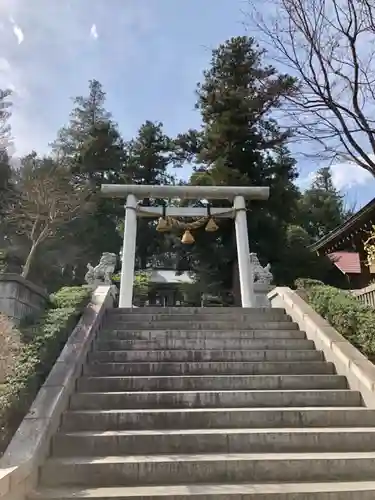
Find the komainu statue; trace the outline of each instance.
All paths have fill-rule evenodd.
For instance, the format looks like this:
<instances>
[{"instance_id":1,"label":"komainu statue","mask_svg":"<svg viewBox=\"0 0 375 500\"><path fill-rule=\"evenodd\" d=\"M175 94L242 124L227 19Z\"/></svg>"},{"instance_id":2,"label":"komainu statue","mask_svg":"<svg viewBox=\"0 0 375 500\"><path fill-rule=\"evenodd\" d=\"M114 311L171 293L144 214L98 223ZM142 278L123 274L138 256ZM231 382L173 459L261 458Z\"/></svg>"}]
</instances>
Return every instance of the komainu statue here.
<instances>
[{"instance_id":1,"label":"komainu statue","mask_svg":"<svg viewBox=\"0 0 375 500\"><path fill-rule=\"evenodd\" d=\"M116 266L117 261L117 257L115 253L104 252L100 260L98 265L94 267L89 263L87 265L88 270L85 276L85 280L90 286L95 287L99 285L112 285L112 281L111 278Z\"/></svg>"},{"instance_id":2,"label":"komainu statue","mask_svg":"<svg viewBox=\"0 0 375 500\"><path fill-rule=\"evenodd\" d=\"M250 253L250 259L252 266L254 279L254 283L257 283L270 285L273 279L273 275L270 270L271 267L269 263L263 268L260 263L256 253Z\"/></svg>"}]
</instances>

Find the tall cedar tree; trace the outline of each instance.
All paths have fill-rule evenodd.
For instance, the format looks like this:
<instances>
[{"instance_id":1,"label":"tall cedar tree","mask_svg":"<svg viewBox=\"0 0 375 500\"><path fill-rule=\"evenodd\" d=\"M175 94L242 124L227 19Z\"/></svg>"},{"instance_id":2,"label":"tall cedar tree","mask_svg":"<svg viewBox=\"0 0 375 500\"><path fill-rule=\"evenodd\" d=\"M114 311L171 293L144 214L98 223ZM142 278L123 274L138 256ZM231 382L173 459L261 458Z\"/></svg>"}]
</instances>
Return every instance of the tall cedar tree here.
<instances>
[{"instance_id":1,"label":"tall cedar tree","mask_svg":"<svg viewBox=\"0 0 375 500\"><path fill-rule=\"evenodd\" d=\"M10 133L11 131L9 123L9 119L11 115L10 110L11 104L9 100L11 93L9 90L0 90L0 217L6 205L11 183L11 171L9 151L10 139Z\"/></svg>"},{"instance_id":2,"label":"tall cedar tree","mask_svg":"<svg viewBox=\"0 0 375 500\"><path fill-rule=\"evenodd\" d=\"M296 217L298 224L304 228L310 236L313 242L317 240L339 226L347 219L350 214L345 208L343 195L336 189L333 183L331 170L328 166L318 170L315 178L310 188L305 191L298 202Z\"/></svg>"},{"instance_id":3,"label":"tall cedar tree","mask_svg":"<svg viewBox=\"0 0 375 500\"><path fill-rule=\"evenodd\" d=\"M169 184L174 182L174 178L170 170L175 160L174 145L174 141L163 132L163 124L146 121L140 128L136 137L128 143L128 160L127 164L130 178L133 183L138 184L153 184L151 185ZM151 262L152 257L168 249L166 246L165 235L161 234L156 231L156 224L155 220L145 219L140 218L138 222L137 241L137 266L141 269L145 269ZM143 200L143 205L147 206L160 205L164 200L153 200L148 198Z\"/></svg>"},{"instance_id":4,"label":"tall cedar tree","mask_svg":"<svg viewBox=\"0 0 375 500\"><path fill-rule=\"evenodd\" d=\"M116 124L112 121L110 113L105 109L105 94L99 81L92 79L89 83L89 91L88 96L79 96L74 99L74 105L69 124L60 130L57 139L53 145L55 152L70 171L73 179L76 183L89 183L92 189L98 191L102 183L113 183L127 181L126 160L125 147ZM121 239L116 229L117 217L123 217L123 208L119 200L113 200L96 197L96 208L93 214L77 222L74 233L79 235L79 244L81 248L81 257L78 262L81 276L85 273L87 261L96 263L103 251L118 252L121 244ZM77 243L73 238L73 245Z\"/></svg>"},{"instance_id":5,"label":"tall cedar tree","mask_svg":"<svg viewBox=\"0 0 375 500\"><path fill-rule=\"evenodd\" d=\"M4 271L9 268L11 242L8 225L5 219L5 217L12 193L12 171L10 163L10 155L9 151L11 130L9 122L11 105L10 99L12 91L0 89L0 269Z\"/></svg>"},{"instance_id":6,"label":"tall cedar tree","mask_svg":"<svg viewBox=\"0 0 375 500\"><path fill-rule=\"evenodd\" d=\"M297 176L294 162L285 145L289 134L281 131L271 115L280 105L284 97L295 92L296 82L291 76L279 74L273 67L263 65L263 54L251 37L237 37L229 40L213 51L210 69L204 72L204 80L198 87L198 98L197 107L201 112L203 125L201 150L197 157L198 167L190 180L196 184L270 186L271 198L265 202L254 202L248 215L249 233L251 250L257 252L261 260L272 262L277 276L277 249L285 241L285 225L290 220L297 194L293 181ZM201 239L197 238L197 245L200 256L201 268L208 267L212 275L212 263L217 262L216 271L224 287L231 286L232 280L229 263L235 264L236 260L233 223L221 223L220 235L206 235ZM215 247L218 255L213 257ZM219 250L224 248L224 254Z\"/></svg>"}]
</instances>

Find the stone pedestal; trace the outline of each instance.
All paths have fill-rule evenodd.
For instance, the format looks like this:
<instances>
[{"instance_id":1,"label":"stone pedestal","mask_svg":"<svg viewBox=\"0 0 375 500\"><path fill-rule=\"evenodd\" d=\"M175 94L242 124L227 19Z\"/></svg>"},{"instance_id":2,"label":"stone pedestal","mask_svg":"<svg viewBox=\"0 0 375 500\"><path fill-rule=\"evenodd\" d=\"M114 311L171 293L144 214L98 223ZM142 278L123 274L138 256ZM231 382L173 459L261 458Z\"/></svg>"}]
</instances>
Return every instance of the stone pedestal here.
<instances>
[{"instance_id":1,"label":"stone pedestal","mask_svg":"<svg viewBox=\"0 0 375 500\"><path fill-rule=\"evenodd\" d=\"M262 283L256 283L258 282L254 283L254 291L256 307L263 307L261 308L268 307L266 308L271 307L271 305L270 301L267 296L268 294L274 287L273 285Z\"/></svg>"},{"instance_id":2,"label":"stone pedestal","mask_svg":"<svg viewBox=\"0 0 375 500\"><path fill-rule=\"evenodd\" d=\"M13 319L16 323L28 316L37 316L45 309L49 302L49 295L41 288L17 274L6 273L0 275L0 312Z\"/></svg>"}]
</instances>

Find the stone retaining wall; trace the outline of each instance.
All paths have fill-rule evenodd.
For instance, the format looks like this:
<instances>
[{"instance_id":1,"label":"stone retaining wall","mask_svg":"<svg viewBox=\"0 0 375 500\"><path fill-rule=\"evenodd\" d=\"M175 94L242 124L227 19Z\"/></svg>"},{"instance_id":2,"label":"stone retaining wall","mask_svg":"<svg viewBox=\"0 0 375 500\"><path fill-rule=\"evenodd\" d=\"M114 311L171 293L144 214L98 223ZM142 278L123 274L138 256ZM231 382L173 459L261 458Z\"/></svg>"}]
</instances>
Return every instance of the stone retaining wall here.
<instances>
[{"instance_id":1,"label":"stone retaining wall","mask_svg":"<svg viewBox=\"0 0 375 500\"><path fill-rule=\"evenodd\" d=\"M25 317L39 315L46 307L49 301L49 295L41 288L17 274L10 273L0 274L0 312L11 318L17 323Z\"/></svg>"}]
</instances>

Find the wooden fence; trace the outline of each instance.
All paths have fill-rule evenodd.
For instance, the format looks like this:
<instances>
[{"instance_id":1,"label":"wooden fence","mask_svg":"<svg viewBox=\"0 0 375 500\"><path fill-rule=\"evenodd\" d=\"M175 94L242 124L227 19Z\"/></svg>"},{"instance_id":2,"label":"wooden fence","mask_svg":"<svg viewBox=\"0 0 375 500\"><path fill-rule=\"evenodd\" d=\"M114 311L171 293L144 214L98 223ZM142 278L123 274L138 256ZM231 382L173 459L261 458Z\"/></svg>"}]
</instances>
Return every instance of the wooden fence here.
<instances>
[{"instance_id":1,"label":"wooden fence","mask_svg":"<svg viewBox=\"0 0 375 500\"><path fill-rule=\"evenodd\" d=\"M361 301L370 306L375 307L375 284L372 284L360 290L352 290L352 293Z\"/></svg>"}]
</instances>

